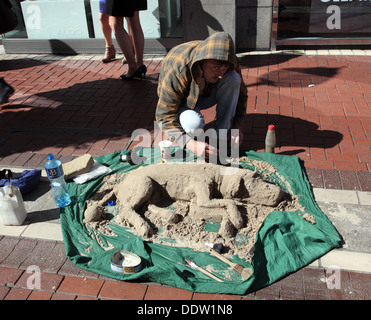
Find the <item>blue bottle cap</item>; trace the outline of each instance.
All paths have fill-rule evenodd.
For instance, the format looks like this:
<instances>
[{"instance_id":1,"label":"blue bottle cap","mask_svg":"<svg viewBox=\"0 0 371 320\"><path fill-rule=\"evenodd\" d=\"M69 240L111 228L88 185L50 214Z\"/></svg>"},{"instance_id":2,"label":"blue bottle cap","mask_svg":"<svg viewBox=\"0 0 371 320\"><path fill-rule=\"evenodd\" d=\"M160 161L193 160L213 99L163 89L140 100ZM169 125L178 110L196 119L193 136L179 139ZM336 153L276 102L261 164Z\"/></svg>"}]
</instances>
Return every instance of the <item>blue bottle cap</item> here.
<instances>
[{"instance_id":1,"label":"blue bottle cap","mask_svg":"<svg viewBox=\"0 0 371 320\"><path fill-rule=\"evenodd\" d=\"M108 201L107 204L109 206L114 206L114 201L110 200L112 201Z\"/></svg>"},{"instance_id":2,"label":"blue bottle cap","mask_svg":"<svg viewBox=\"0 0 371 320\"><path fill-rule=\"evenodd\" d=\"M54 159L54 155L51 153L49 153L48 156L48 160L53 160Z\"/></svg>"}]
</instances>

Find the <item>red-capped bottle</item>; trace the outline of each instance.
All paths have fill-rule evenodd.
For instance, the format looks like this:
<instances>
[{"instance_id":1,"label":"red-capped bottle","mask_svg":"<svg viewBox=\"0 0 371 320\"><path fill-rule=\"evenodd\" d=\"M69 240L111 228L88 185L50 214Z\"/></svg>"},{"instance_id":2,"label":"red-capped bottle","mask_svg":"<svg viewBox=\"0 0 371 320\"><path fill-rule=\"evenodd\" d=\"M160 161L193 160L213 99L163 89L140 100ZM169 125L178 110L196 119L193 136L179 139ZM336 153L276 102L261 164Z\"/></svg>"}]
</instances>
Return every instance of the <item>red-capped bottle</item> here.
<instances>
[{"instance_id":1,"label":"red-capped bottle","mask_svg":"<svg viewBox=\"0 0 371 320\"><path fill-rule=\"evenodd\" d=\"M274 149L276 144L275 127L275 126L271 124L271 125L268 126L268 129L265 140L265 152L267 152L274 153L275 151Z\"/></svg>"}]
</instances>

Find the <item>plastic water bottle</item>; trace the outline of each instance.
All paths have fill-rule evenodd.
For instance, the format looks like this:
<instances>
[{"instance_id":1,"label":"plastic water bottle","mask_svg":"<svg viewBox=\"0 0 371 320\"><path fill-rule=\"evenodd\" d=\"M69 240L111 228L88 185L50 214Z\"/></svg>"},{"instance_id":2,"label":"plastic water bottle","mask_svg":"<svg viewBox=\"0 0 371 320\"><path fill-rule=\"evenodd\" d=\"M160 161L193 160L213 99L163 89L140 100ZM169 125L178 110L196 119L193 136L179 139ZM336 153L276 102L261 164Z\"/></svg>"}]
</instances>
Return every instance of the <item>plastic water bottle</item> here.
<instances>
[{"instance_id":1,"label":"plastic water bottle","mask_svg":"<svg viewBox=\"0 0 371 320\"><path fill-rule=\"evenodd\" d=\"M61 161L54 158L54 155L50 153L48 156L48 160L45 164L46 173L50 181L52 191L56 205L60 207L64 207L68 206L71 202L70 196L68 192L67 185L64 179L64 174Z\"/></svg>"},{"instance_id":2,"label":"plastic water bottle","mask_svg":"<svg viewBox=\"0 0 371 320\"><path fill-rule=\"evenodd\" d=\"M275 127L275 126L271 124L271 125L268 126L268 129L265 140L265 152L267 152L274 153L275 151L274 149L276 144Z\"/></svg>"}]
</instances>

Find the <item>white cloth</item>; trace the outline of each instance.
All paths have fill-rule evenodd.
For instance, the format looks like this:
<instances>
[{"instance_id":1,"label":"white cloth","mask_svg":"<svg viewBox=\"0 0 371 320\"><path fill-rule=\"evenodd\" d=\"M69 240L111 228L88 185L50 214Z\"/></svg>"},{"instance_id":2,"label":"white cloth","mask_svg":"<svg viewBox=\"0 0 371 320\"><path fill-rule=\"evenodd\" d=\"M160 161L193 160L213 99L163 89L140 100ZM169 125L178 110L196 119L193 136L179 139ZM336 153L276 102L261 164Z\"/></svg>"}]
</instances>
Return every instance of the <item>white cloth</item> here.
<instances>
[{"instance_id":1,"label":"white cloth","mask_svg":"<svg viewBox=\"0 0 371 320\"><path fill-rule=\"evenodd\" d=\"M105 166L94 160L94 164L89 172L82 174L73 178L73 181L78 184L82 184L89 181L94 179L104 174L109 173L112 171L110 168Z\"/></svg>"}]
</instances>

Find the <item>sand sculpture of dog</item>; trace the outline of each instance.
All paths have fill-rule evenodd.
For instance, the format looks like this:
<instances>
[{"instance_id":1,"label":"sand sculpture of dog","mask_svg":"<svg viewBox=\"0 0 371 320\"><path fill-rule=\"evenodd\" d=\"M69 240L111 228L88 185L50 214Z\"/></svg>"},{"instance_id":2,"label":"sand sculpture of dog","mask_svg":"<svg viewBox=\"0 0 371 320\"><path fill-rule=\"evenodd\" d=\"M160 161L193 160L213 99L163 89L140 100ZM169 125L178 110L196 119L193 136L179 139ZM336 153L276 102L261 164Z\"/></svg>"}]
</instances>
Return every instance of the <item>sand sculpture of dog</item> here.
<instances>
[{"instance_id":1,"label":"sand sculpture of dog","mask_svg":"<svg viewBox=\"0 0 371 320\"><path fill-rule=\"evenodd\" d=\"M143 238L147 238L152 235L153 230L149 224L137 211L146 201L150 202L151 197L156 190L175 201L179 200L192 202L200 207L213 208L225 208L225 214L222 218L221 226L219 233L225 237L232 237L230 226L234 226L237 230L244 227L244 220L234 200L247 203L264 205L273 207L279 203L283 196L283 191L277 186L266 182L255 172L249 170L232 167L224 167L213 164L162 163L148 166L129 172L124 180L114 186L113 190L100 201L86 209L84 223L100 219L100 213L99 206L103 205L108 201L115 198L119 203L119 213L116 219L126 219ZM177 222L176 216L172 215L173 223ZM150 204L152 211L155 205Z\"/></svg>"}]
</instances>

